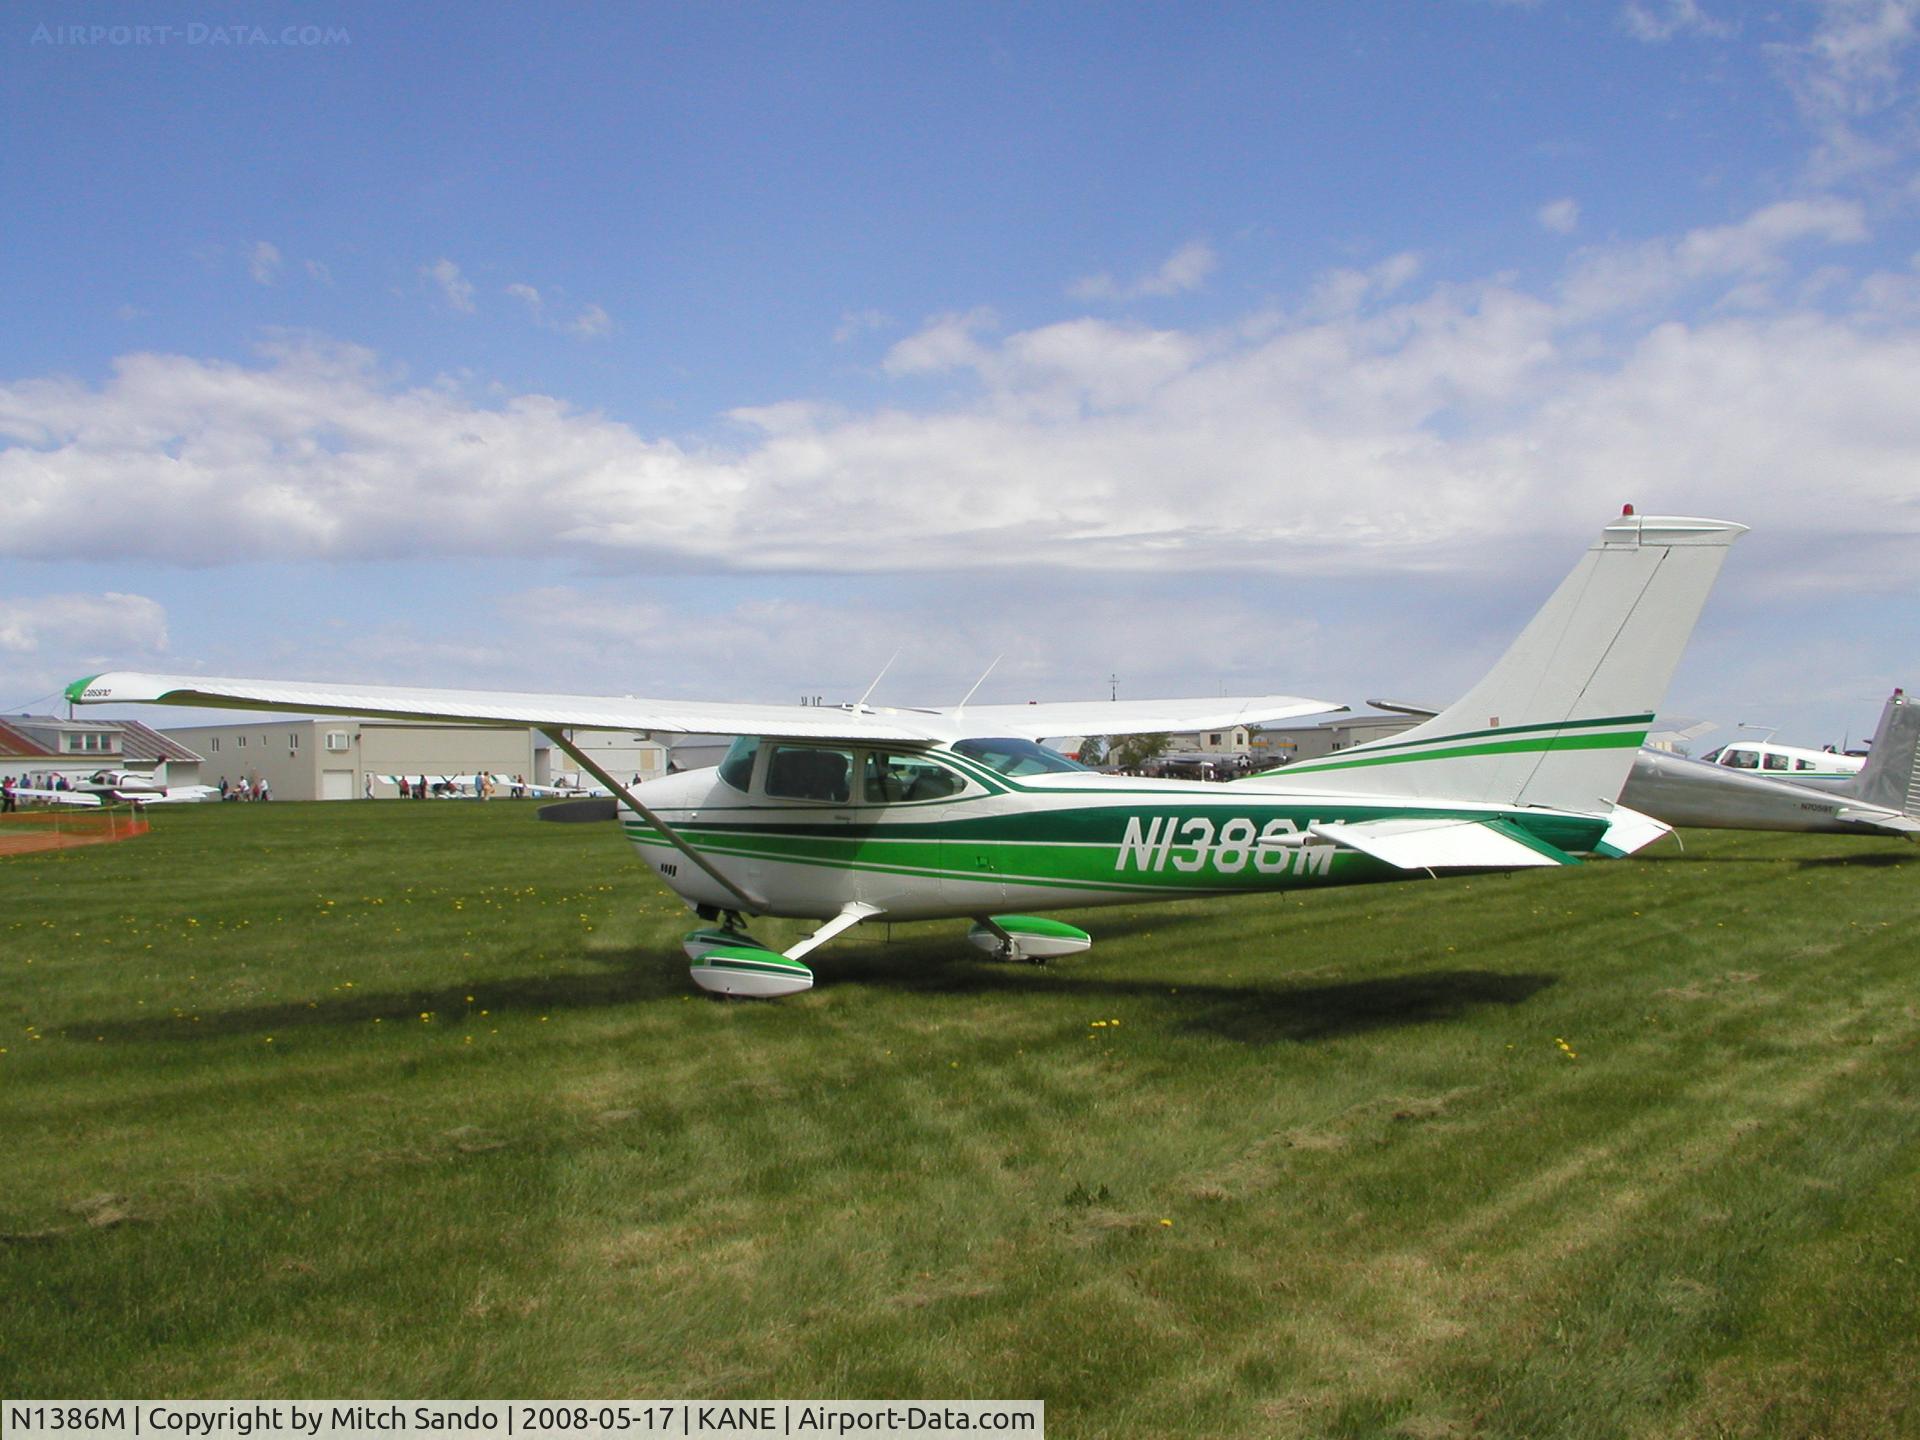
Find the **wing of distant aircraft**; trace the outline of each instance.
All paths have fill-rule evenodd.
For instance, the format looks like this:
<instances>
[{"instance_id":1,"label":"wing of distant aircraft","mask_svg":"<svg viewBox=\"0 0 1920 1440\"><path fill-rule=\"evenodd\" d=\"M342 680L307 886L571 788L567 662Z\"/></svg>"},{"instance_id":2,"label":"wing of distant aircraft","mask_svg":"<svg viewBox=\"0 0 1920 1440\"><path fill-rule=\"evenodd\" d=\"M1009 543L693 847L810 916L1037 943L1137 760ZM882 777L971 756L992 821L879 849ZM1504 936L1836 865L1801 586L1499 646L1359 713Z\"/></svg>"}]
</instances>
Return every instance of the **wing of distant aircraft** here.
<instances>
[{"instance_id":1,"label":"wing of distant aircraft","mask_svg":"<svg viewBox=\"0 0 1920 1440\"><path fill-rule=\"evenodd\" d=\"M17 799L84 808L97 807L103 804L99 796L79 791L24 787L16 787L13 793Z\"/></svg>"}]
</instances>

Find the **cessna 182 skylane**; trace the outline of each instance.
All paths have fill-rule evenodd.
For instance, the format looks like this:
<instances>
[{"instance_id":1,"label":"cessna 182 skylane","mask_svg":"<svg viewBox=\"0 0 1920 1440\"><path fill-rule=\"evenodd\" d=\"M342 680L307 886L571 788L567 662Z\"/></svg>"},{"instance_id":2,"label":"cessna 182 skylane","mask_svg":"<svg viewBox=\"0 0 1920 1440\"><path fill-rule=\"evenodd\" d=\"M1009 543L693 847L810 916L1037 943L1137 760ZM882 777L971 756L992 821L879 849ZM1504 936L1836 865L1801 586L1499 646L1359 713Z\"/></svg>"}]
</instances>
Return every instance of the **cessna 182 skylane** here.
<instances>
[{"instance_id":1,"label":"cessna 182 skylane","mask_svg":"<svg viewBox=\"0 0 1920 1440\"><path fill-rule=\"evenodd\" d=\"M1629 854L1668 828L1615 801L1730 544L1746 527L1716 520L1635 515L1630 508L1602 534L1489 674L1460 701L1410 732L1228 785L1108 776L1087 772L1036 742L1049 736L1215 729L1337 709L1327 702L1287 697L915 709L711 704L113 673L77 680L66 693L77 704L151 703L536 727L621 798L623 828L643 859L706 922L685 939L695 982L712 991L761 997L795 993L814 983L804 955L862 921L973 917L973 943L1006 958L1039 959L1086 949L1089 934L1026 912L1436 874L1575 864L1580 854ZM721 765L623 787L565 739L564 726L739 735ZM825 922L782 954L759 945L743 928L753 914Z\"/></svg>"}]
</instances>

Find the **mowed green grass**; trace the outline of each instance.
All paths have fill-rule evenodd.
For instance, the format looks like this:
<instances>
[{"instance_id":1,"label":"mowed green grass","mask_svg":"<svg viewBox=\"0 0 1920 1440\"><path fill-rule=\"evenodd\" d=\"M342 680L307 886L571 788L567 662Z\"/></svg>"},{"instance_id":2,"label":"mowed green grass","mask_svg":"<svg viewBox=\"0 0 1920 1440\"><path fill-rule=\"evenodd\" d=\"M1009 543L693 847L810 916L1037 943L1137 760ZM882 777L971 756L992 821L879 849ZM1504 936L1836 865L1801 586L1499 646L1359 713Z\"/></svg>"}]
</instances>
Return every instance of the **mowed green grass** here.
<instances>
[{"instance_id":1,"label":"mowed green grass","mask_svg":"<svg viewBox=\"0 0 1920 1440\"><path fill-rule=\"evenodd\" d=\"M1920 851L1897 841L1696 833L1640 859L1566 870L1086 913L1095 949L1044 968L991 963L963 944L964 923L861 928L815 955L818 989L780 1003L720 1002L692 990L676 942L690 920L606 825L540 825L527 804L384 803L162 809L142 840L0 862L0 1394L51 1396L1043 1397L1054 1436L1877 1436L1920 1433Z\"/></svg>"}]
</instances>

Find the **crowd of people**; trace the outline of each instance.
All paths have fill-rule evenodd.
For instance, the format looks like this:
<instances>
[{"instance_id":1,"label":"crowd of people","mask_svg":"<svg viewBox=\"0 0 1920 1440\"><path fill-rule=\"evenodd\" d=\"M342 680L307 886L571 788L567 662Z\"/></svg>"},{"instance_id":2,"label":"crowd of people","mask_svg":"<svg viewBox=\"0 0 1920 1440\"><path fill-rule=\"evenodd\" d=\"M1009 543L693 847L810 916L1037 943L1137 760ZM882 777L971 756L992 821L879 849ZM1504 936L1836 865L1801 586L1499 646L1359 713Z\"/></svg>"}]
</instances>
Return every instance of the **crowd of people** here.
<instances>
[{"instance_id":1,"label":"crowd of people","mask_svg":"<svg viewBox=\"0 0 1920 1440\"><path fill-rule=\"evenodd\" d=\"M503 779L486 772L476 772L470 783L463 777L444 777L431 779L424 775L413 777L402 775L393 778L400 798L424 799L433 796L468 793L469 788L479 799L490 800L501 792L503 785L507 795L517 800L528 794L527 781L519 774ZM374 798L373 778L370 774L366 779L364 792L367 798Z\"/></svg>"}]
</instances>

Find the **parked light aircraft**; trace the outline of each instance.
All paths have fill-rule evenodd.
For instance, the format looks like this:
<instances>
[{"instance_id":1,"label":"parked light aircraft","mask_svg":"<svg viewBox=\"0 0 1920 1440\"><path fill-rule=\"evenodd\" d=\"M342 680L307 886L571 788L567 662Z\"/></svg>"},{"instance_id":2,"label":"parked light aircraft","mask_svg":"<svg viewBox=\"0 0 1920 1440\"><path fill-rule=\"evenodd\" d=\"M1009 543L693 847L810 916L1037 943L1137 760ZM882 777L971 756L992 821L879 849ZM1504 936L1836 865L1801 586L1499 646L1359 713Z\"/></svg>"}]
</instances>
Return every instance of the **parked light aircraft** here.
<instances>
[{"instance_id":1,"label":"parked light aircraft","mask_svg":"<svg viewBox=\"0 0 1920 1440\"><path fill-rule=\"evenodd\" d=\"M1914 706L1899 688L1885 704L1871 750L1860 773L1819 789L1778 772L1697 760L1649 749L1639 752L1620 801L1668 824L1720 828L1920 836L1920 706Z\"/></svg>"},{"instance_id":2,"label":"parked light aircraft","mask_svg":"<svg viewBox=\"0 0 1920 1440\"><path fill-rule=\"evenodd\" d=\"M1729 546L1746 527L1721 521L1634 515L1630 506L1595 542L1490 673L1458 703L1407 733L1227 785L1095 775L1036 743L1047 736L1215 730L1336 709L1330 703L1290 696L929 709L706 704L116 673L76 681L66 692L74 703L151 703L536 727L622 799L624 830L644 860L706 922L685 940L696 983L715 992L762 996L796 993L814 982L803 956L863 920L973 917L970 941L1002 957L1034 959L1086 949L1086 931L1025 912L1436 874L1575 864L1580 854L1627 854L1668 828L1615 801ZM625 788L564 737L566 727L739 735L723 763ZM742 927L751 914L823 921L783 954L761 947Z\"/></svg>"},{"instance_id":3,"label":"parked light aircraft","mask_svg":"<svg viewBox=\"0 0 1920 1440\"><path fill-rule=\"evenodd\" d=\"M16 787L16 798L81 807L96 807L109 802L141 804L193 803L211 799L219 794L214 787L200 785L168 786L149 775L118 769L96 771L83 779L69 782L70 788L62 790L43 787Z\"/></svg>"},{"instance_id":4,"label":"parked light aircraft","mask_svg":"<svg viewBox=\"0 0 1920 1440\"><path fill-rule=\"evenodd\" d=\"M480 771L446 775L415 774L376 774L373 778L406 792L419 781L426 781L429 794L437 798L477 798L480 791ZM611 792L597 785L588 787L543 785L517 780L508 775L489 773L496 795L567 799L584 798L610 798Z\"/></svg>"},{"instance_id":5,"label":"parked light aircraft","mask_svg":"<svg viewBox=\"0 0 1920 1440\"><path fill-rule=\"evenodd\" d=\"M1739 772L1758 773L1796 784L1828 788L1843 785L1858 775L1865 763L1862 757L1774 743L1770 739L1734 741L1701 757L1702 761Z\"/></svg>"},{"instance_id":6,"label":"parked light aircraft","mask_svg":"<svg viewBox=\"0 0 1920 1440\"><path fill-rule=\"evenodd\" d=\"M108 800L145 804L162 803L195 803L217 798L219 793L216 787L204 785L168 785L148 774L120 769L103 769L75 783L75 789Z\"/></svg>"}]
</instances>

